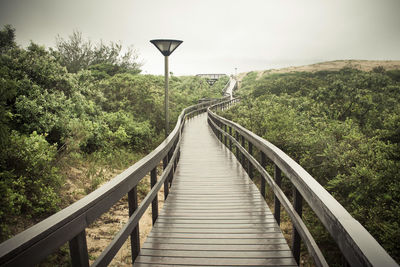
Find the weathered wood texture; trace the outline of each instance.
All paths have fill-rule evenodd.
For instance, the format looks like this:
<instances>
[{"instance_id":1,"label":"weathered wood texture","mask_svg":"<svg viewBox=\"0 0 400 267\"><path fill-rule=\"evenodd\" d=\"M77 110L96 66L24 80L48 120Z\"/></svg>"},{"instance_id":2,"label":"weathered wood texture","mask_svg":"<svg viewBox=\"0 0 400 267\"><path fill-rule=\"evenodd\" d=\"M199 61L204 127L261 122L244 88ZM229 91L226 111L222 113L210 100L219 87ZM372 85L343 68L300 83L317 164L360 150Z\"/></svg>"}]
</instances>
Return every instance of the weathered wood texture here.
<instances>
[{"instance_id":1,"label":"weathered wood texture","mask_svg":"<svg viewBox=\"0 0 400 267\"><path fill-rule=\"evenodd\" d=\"M185 127L181 150L181 158L176 171L171 189L166 202L152 230L142 248L134 266L155 266L171 265L202 266L297 266L290 250L273 215L257 189L233 154L217 140L206 122L207 116L203 114L189 121Z\"/></svg>"}]
</instances>

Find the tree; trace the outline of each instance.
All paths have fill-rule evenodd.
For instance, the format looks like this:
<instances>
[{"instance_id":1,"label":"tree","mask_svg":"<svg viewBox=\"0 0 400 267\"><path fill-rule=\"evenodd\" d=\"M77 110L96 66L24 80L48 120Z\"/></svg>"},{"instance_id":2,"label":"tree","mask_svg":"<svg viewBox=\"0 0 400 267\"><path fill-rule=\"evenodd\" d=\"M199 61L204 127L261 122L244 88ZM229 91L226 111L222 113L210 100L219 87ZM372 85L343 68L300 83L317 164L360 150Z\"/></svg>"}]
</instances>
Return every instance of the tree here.
<instances>
[{"instance_id":1,"label":"tree","mask_svg":"<svg viewBox=\"0 0 400 267\"><path fill-rule=\"evenodd\" d=\"M16 46L15 39L15 29L10 25L5 25L3 29L3 30L0 31L0 53L4 53L7 50L11 48Z\"/></svg>"},{"instance_id":2,"label":"tree","mask_svg":"<svg viewBox=\"0 0 400 267\"><path fill-rule=\"evenodd\" d=\"M141 63L138 62L138 55L132 46L126 48L124 53L122 44L112 42L108 45L101 42L94 46L90 40L84 40L80 31L74 31L69 37L69 39L64 39L59 36L56 39L56 51L54 51L55 55L60 59L61 64L65 66L69 72L75 73L84 69L91 69L98 72L103 72L108 75L112 76L118 73L125 72L129 72L135 74L140 73Z\"/></svg>"}]
</instances>

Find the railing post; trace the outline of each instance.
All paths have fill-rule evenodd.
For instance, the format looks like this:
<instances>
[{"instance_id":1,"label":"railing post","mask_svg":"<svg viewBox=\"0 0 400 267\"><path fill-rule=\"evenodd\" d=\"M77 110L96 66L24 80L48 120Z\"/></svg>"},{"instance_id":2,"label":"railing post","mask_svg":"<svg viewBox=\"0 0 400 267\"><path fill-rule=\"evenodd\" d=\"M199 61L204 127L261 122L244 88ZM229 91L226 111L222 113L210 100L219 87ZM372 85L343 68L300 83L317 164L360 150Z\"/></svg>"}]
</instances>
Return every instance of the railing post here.
<instances>
[{"instance_id":1,"label":"railing post","mask_svg":"<svg viewBox=\"0 0 400 267\"><path fill-rule=\"evenodd\" d=\"M351 267L349 263L347 261L343 254L342 254L341 258L342 262L342 265L340 266L345 267Z\"/></svg>"},{"instance_id":2,"label":"railing post","mask_svg":"<svg viewBox=\"0 0 400 267\"><path fill-rule=\"evenodd\" d=\"M72 239L69 242L70 255L73 267L77 267L80 266L84 267L89 266L89 260L87 246L86 235L85 230L83 230L77 235Z\"/></svg>"},{"instance_id":3,"label":"railing post","mask_svg":"<svg viewBox=\"0 0 400 267\"><path fill-rule=\"evenodd\" d=\"M140 242L139 227L139 223L138 223L131 233L131 245L132 263L134 263L136 258L138 255L140 251ZM128 193L129 212L129 216L131 216L135 211L138 207L137 191L137 187L135 185Z\"/></svg>"},{"instance_id":4,"label":"railing post","mask_svg":"<svg viewBox=\"0 0 400 267\"><path fill-rule=\"evenodd\" d=\"M224 145L227 146L227 137L228 136L224 135ZM223 128L225 133L227 132L227 126L225 123Z\"/></svg>"},{"instance_id":5,"label":"railing post","mask_svg":"<svg viewBox=\"0 0 400 267\"><path fill-rule=\"evenodd\" d=\"M276 195L275 194L274 201L274 216L276 220L278 225L280 225L280 202ZM280 188L281 184L281 171L277 165L274 165L274 178L276 183Z\"/></svg>"},{"instance_id":6,"label":"railing post","mask_svg":"<svg viewBox=\"0 0 400 267\"><path fill-rule=\"evenodd\" d=\"M254 177L253 172L253 166L250 161L250 160L247 161L248 165L248 174L251 179L255 178ZM253 156L253 146L251 142L248 142L248 145L249 151L248 151L251 156Z\"/></svg>"},{"instance_id":7,"label":"railing post","mask_svg":"<svg viewBox=\"0 0 400 267\"><path fill-rule=\"evenodd\" d=\"M170 188L172 184L173 175L174 171L174 166L172 166L172 167L167 178L167 179L169 183ZM173 152L173 148L174 150L173 146L170 151L168 153L168 164L170 163L172 158Z\"/></svg>"},{"instance_id":8,"label":"railing post","mask_svg":"<svg viewBox=\"0 0 400 267\"><path fill-rule=\"evenodd\" d=\"M175 173L178 163L178 156L179 152L178 151L177 154L174 160L174 168L173 169L174 173ZM176 149L177 144L174 146L174 150L177 149L177 147ZM179 147L178 150L179 151Z\"/></svg>"},{"instance_id":9,"label":"railing post","mask_svg":"<svg viewBox=\"0 0 400 267\"><path fill-rule=\"evenodd\" d=\"M292 251L295 260L299 265L300 259L301 237L294 225L293 224L292 243ZM302 217L302 197L298 190L295 187L293 192L294 196L294 208L300 217Z\"/></svg>"},{"instance_id":10,"label":"railing post","mask_svg":"<svg viewBox=\"0 0 400 267\"><path fill-rule=\"evenodd\" d=\"M261 186L260 190L263 197L265 200L266 192L266 182L264 178L265 177L261 177ZM266 165L266 154L265 156L264 152L260 151L261 155L261 165L264 169Z\"/></svg>"},{"instance_id":11,"label":"railing post","mask_svg":"<svg viewBox=\"0 0 400 267\"><path fill-rule=\"evenodd\" d=\"M152 202L152 219L153 225L154 225L157 219L158 215L158 194L156 194L154 199ZM156 185L157 181L157 166L152 170L151 171L150 177L151 179L151 188L152 188Z\"/></svg>"},{"instance_id":12,"label":"railing post","mask_svg":"<svg viewBox=\"0 0 400 267\"><path fill-rule=\"evenodd\" d=\"M232 141L233 140L229 139L229 148L231 152L232 150ZM229 129L229 135L232 136L232 127L228 127Z\"/></svg>"},{"instance_id":13,"label":"railing post","mask_svg":"<svg viewBox=\"0 0 400 267\"><path fill-rule=\"evenodd\" d=\"M241 163L243 167L244 168L245 168L246 162L245 154L243 153L242 152ZM241 145L245 150L245 137L243 136L241 136Z\"/></svg>"},{"instance_id":14,"label":"railing post","mask_svg":"<svg viewBox=\"0 0 400 267\"><path fill-rule=\"evenodd\" d=\"M240 162L240 151L237 145L236 150L236 157L239 162ZM239 134L236 130L235 135L236 139L239 143Z\"/></svg>"},{"instance_id":15,"label":"railing post","mask_svg":"<svg viewBox=\"0 0 400 267\"><path fill-rule=\"evenodd\" d=\"M172 157L176 148L177 143L175 142L173 146L170 151L170 156L172 160ZM172 163L172 172L174 173L176 168L176 156Z\"/></svg>"},{"instance_id":16,"label":"railing post","mask_svg":"<svg viewBox=\"0 0 400 267\"><path fill-rule=\"evenodd\" d=\"M167 199L169 192L169 182L167 178L164 183L164 200ZM163 159L163 170L165 170L167 166L168 162L168 153Z\"/></svg>"},{"instance_id":17,"label":"railing post","mask_svg":"<svg viewBox=\"0 0 400 267\"><path fill-rule=\"evenodd\" d=\"M215 132L218 140L220 140L220 134L217 128L218 126L219 128L219 122L216 120L214 120L215 124L216 124L215 127Z\"/></svg>"},{"instance_id":18,"label":"railing post","mask_svg":"<svg viewBox=\"0 0 400 267\"><path fill-rule=\"evenodd\" d=\"M218 121L218 125L221 130L222 131L217 132L219 133L219 139L223 144L223 140L222 127L222 123Z\"/></svg>"}]
</instances>

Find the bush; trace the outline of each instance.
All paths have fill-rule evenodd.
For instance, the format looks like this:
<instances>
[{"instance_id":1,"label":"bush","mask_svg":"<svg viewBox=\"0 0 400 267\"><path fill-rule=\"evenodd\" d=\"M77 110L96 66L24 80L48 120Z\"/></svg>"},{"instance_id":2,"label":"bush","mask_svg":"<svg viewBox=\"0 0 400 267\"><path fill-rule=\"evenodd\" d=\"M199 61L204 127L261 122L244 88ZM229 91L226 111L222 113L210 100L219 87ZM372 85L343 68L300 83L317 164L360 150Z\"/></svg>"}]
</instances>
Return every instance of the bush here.
<instances>
[{"instance_id":1,"label":"bush","mask_svg":"<svg viewBox=\"0 0 400 267\"><path fill-rule=\"evenodd\" d=\"M15 131L12 131L9 144L2 153L2 163L0 174L0 194L2 198L0 205L0 218L2 230L2 240L7 234L7 227L13 220L17 216L33 217L40 218L52 212L56 211L60 200L57 191L61 183L61 179L56 168L55 163L57 150L55 145L50 145L46 140L44 135L40 135L35 132L28 136L22 135Z\"/></svg>"}]
</instances>

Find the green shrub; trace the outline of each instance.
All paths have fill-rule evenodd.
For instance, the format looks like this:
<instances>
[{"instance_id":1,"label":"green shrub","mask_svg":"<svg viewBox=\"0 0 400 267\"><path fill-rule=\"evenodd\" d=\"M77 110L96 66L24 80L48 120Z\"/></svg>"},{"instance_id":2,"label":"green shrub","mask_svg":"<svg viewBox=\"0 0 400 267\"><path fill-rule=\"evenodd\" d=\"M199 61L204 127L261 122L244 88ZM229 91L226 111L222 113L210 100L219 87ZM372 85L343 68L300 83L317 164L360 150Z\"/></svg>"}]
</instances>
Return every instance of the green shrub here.
<instances>
[{"instance_id":1,"label":"green shrub","mask_svg":"<svg viewBox=\"0 0 400 267\"><path fill-rule=\"evenodd\" d=\"M9 144L2 153L2 163L0 174L0 194L2 198L0 205L0 218L3 236L2 239L7 235L7 226L16 216L35 217L42 217L57 210L60 199L57 194L61 181L57 168L54 167L55 163L57 150L55 145L50 145L46 140L44 135L40 135L35 132L28 136L22 135L15 131L12 131Z\"/></svg>"}]
</instances>

